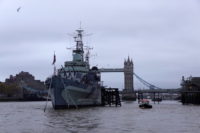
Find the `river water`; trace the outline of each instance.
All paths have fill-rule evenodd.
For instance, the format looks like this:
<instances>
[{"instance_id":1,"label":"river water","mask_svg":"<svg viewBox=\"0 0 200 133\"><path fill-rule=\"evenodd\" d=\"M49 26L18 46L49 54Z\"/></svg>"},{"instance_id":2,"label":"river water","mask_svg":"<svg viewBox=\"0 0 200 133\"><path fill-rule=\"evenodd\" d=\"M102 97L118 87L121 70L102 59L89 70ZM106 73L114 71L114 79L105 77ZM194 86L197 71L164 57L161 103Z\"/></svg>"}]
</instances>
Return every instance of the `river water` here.
<instances>
[{"instance_id":1,"label":"river water","mask_svg":"<svg viewBox=\"0 0 200 133\"><path fill-rule=\"evenodd\" d=\"M200 106L188 105L181 105L181 103L174 101L164 101L159 104L153 104L152 102L153 107L152 109L146 110L138 108L137 102L123 102L121 107L94 107L78 109L62 110L53 110L50 102L48 103L48 107L45 113L43 110L46 102L0 102L0 132L3 133L113 133L178 133L198 133L200 130Z\"/></svg>"}]
</instances>

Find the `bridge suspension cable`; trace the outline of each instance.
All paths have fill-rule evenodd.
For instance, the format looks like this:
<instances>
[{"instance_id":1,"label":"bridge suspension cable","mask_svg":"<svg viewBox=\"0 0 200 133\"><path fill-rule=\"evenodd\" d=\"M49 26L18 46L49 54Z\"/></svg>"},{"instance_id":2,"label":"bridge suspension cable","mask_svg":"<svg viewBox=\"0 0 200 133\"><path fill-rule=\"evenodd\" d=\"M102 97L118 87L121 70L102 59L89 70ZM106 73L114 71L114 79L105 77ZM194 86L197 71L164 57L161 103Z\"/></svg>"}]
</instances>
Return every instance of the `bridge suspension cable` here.
<instances>
[{"instance_id":1,"label":"bridge suspension cable","mask_svg":"<svg viewBox=\"0 0 200 133\"><path fill-rule=\"evenodd\" d=\"M151 84L143 79L135 73L132 74L139 80L139 81L150 89L163 89L161 88L160 88L152 84Z\"/></svg>"}]
</instances>

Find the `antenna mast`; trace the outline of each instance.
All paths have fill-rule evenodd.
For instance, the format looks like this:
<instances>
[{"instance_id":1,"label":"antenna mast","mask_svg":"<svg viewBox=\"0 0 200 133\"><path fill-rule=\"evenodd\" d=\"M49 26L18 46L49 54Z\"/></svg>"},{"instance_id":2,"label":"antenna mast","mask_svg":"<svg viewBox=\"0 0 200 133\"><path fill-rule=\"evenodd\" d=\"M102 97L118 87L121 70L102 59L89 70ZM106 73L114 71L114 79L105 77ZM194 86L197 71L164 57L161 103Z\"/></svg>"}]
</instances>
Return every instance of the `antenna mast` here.
<instances>
[{"instance_id":1,"label":"antenna mast","mask_svg":"<svg viewBox=\"0 0 200 133\"><path fill-rule=\"evenodd\" d=\"M87 46L84 48L88 51L87 52L85 56L85 60L87 63L89 67L89 62L90 54L90 50L94 49L88 46Z\"/></svg>"}]
</instances>

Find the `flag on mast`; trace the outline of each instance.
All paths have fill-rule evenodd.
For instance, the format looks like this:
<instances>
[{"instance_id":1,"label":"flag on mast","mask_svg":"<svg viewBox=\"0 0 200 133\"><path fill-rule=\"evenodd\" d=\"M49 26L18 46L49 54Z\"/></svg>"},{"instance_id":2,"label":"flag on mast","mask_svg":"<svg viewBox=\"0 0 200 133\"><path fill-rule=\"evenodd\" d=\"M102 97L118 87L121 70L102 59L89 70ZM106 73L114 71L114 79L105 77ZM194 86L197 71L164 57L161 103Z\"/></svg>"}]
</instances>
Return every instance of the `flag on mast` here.
<instances>
[{"instance_id":1,"label":"flag on mast","mask_svg":"<svg viewBox=\"0 0 200 133\"><path fill-rule=\"evenodd\" d=\"M56 56L54 51L53 61L52 65L54 65L56 61Z\"/></svg>"}]
</instances>

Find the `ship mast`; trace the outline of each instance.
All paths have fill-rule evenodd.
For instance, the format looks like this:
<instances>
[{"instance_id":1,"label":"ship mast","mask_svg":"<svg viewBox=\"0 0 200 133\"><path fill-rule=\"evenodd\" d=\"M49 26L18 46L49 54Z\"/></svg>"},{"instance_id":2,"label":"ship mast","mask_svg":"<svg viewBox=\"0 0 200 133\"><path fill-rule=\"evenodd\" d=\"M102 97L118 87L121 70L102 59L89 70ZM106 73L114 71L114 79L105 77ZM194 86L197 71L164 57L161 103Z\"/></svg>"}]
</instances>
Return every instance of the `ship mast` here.
<instances>
[{"instance_id":1,"label":"ship mast","mask_svg":"<svg viewBox=\"0 0 200 133\"><path fill-rule=\"evenodd\" d=\"M90 55L90 50L94 49L88 46L85 46L86 52L87 50L85 57L85 62L87 63L88 67L89 69L90 67L90 61L89 63Z\"/></svg>"},{"instance_id":2,"label":"ship mast","mask_svg":"<svg viewBox=\"0 0 200 133\"><path fill-rule=\"evenodd\" d=\"M82 34L84 30L83 31L80 27L80 29L76 30L77 31L77 35L74 37L76 44L76 48L77 49L73 50L73 60L75 61L79 61L83 62L84 60L84 56L83 43L82 39L83 35L84 34Z\"/></svg>"},{"instance_id":3,"label":"ship mast","mask_svg":"<svg viewBox=\"0 0 200 133\"><path fill-rule=\"evenodd\" d=\"M82 36L83 30L81 29L76 30L77 32L77 36L74 37L76 44L76 50L83 51L83 45L82 38L83 34Z\"/></svg>"}]
</instances>

